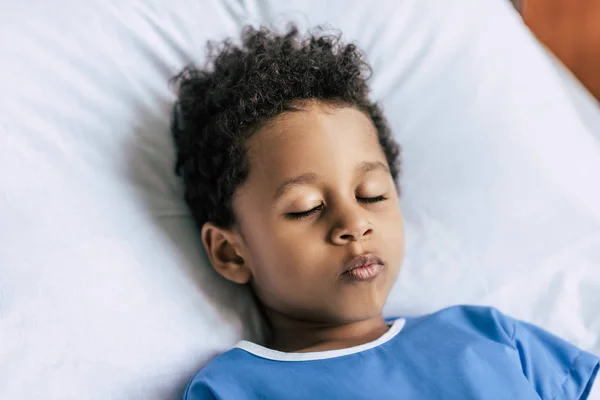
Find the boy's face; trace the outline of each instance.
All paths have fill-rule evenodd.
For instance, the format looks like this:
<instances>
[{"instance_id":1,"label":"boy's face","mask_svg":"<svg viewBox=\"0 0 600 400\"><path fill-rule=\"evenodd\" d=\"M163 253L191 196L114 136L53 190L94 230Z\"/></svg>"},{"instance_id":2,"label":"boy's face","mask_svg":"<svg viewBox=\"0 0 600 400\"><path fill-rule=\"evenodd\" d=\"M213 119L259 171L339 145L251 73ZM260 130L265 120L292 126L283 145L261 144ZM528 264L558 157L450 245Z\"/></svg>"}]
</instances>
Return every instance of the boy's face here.
<instances>
[{"instance_id":1,"label":"boy's face","mask_svg":"<svg viewBox=\"0 0 600 400\"><path fill-rule=\"evenodd\" d=\"M303 103L300 111L286 113L277 117L248 140L249 177L236 192L233 204L239 228L240 247L239 254L257 296L268 310L296 318L321 323L347 323L366 319L379 314L398 275L403 256L403 226L397 192L374 126L366 115L354 108L325 106L314 102ZM357 256L370 254L380 258L384 267L372 266L358 272L344 273L346 264Z\"/></svg>"}]
</instances>

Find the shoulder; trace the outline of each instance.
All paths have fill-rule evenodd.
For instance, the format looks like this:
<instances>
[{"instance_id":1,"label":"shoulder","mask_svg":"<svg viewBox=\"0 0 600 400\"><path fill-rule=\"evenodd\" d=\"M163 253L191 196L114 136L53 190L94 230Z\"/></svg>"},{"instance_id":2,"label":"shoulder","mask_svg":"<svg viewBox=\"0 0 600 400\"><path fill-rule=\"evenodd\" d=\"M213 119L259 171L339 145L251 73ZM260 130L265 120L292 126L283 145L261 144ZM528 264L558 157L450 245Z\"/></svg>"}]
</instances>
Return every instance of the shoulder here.
<instances>
[{"instance_id":1,"label":"shoulder","mask_svg":"<svg viewBox=\"0 0 600 400\"><path fill-rule=\"evenodd\" d=\"M488 307L465 305L459 305L446 308L426 315L415 317L405 317L406 322L402 330L404 338L412 338L419 341L424 340L434 341L442 340L446 343L452 342L459 346L475 343L494 343L514 349L515 320L505 315L493 307Z\"/></svg>"},{"instance_id":2,"label":"shoulder","mask_svg":"<svg viewBox=\"0 0 600 400\"><path fill-rule=\"evenodd\" d=\"M217 376L221 378L229 374L236 374L249 367L251 367L261 360L257 357L236 347L221 354L213 359L203 368L195 376L192 381L203 379L211 379ZM229 372L224 374L225 371Z\"/></svg>"},{"instance_id":3,"label":"shoulder","mask_svg":"<svg viewBox=\"0 0 600 400\"><path fill-rule=\"evenodd\" d=\"M195 375L189 383L182 400L211 399L217 398L215 391L220 391L220 388L227 388L228 392L235 391L238 385L240 376L244 375L245 371L252 370L256 363L259 359L238 348L234 348L218 356L212 360Z\"/></svg>"},{"instance_id":4,"label":"shoulder","mask_svg":"<svg viewBox=\"0 0 600 400\"><path fill-rule=\"evenodd\" d=\"M515 320L505 315L498 310L492 307L464 305L459 305L446 308L423 316L406 318L405 331L415 330L431 332L437 334L442 334L447 337L486 337L495 341L507 344L511 343L514 336L516 327Z\"/></svg>"},{"instance_id":5,"label":"shoulder","mask_svg":"<svg viewBox=\"0 0 600 400\"><path fill-rule=\"evenodd\" d=\"M404 330L410 334L414 341L425 341L439 355L460 356L455 358L465 358L463 354L468 353L471 358L475 355L492 361L497 365L504 361L504 371L517 370L535 389L541 398L580 399L586 398L600 366L598 357L582 350L570 343L535 325L510 317L491 307L467 306L455 306L421 317L407 319Z\"/></svg>"}]
</instances>

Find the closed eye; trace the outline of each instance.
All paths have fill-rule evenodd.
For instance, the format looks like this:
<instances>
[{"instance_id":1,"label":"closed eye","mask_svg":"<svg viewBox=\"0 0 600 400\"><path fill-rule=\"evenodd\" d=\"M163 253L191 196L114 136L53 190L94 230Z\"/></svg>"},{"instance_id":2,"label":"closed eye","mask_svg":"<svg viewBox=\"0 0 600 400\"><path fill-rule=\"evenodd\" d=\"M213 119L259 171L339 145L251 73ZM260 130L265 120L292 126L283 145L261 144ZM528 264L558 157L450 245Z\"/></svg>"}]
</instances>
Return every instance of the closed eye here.
<instances>
[{"instance_id":1,"label":"closed eye","mask_svg":"<svg viewBox=\"0 0 600 400\"><path fill-rule=\"evenodd\" d=\"M357 200L364 203L374 203L383 201L387 199L386 197L382 195L383 196L371 197L365 197L367 198L361 197L357 197Z\"/></svg>"},{"instance_id":2,"label":"closed eye","mask_svg":"<svg viewBox=\"0 0 600 400\"><path fill-rule=\"evenodd\" d=\"M323 210L324 206L325 205L321 204L309 210L301 212L289 213L285 214L287 218L294 220L305 218ZM357 200L363 203L375 203L387 200L386 196L380 195L382 196L370 197L357 197Z\"/></svg>"},{"instance_id":3,"label":"closed eye","mask_svg":"<svg viewBox=\"0 0 600 400\"><path fill-rule=\"evenodd\" d=\"M299 219L308 217L322 210L324 206L325 205L321 204L320 205L309 210L301 212L290 213L286 214L287 218L292 219Z\"/></svg>"}]
</instances>

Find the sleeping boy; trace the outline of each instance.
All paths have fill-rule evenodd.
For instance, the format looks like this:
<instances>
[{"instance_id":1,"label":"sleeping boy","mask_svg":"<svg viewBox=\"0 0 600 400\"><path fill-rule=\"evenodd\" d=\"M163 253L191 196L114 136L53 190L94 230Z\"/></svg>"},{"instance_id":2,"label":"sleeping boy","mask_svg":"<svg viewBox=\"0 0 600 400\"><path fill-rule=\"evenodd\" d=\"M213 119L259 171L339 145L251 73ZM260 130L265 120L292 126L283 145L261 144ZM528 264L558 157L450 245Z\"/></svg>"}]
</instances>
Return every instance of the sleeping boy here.
<instances>
[{"instance_id":1,"label":"sleeping boy","mask_svg":"<svg viewBox=\"0 0 600 400\"><path fill-rule=\"evenodd\" d=\"M417 318L384 319L382 309L397 277L403 257L403 222L399 202L400 150L379 105L370 100L367 82L370 68L355 45L341 43L340 38L315 31L303 37L293 25L284 33L246 27L239 45L229 40L212 48L206 68L187 67L176 79L178 91L172 127L177 153L177 171L183 179L186 201L201 232L202 241L213 268L227 280L251 287L271 332L263 344L244 341L213 360L192 379L183 396L185 400L217 399L587 399L599 367L599 359L542 330L486 307L458 306Z\"/></svg>"}]
</instances>

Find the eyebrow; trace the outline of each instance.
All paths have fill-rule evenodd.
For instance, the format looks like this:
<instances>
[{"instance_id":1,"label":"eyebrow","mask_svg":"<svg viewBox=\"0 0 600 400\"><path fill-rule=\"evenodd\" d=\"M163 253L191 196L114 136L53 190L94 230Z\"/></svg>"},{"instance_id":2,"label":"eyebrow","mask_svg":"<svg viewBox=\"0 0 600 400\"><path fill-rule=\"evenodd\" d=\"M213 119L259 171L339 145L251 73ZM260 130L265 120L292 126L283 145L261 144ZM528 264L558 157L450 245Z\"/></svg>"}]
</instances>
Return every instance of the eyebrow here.
<instances>
[{"instance_id":1,"label":"eyebrow","mask_svg":"<svg viewBox=\"0 0 600 400\"><path fill-rule=\"evenodd\" d=\"M388 166L384 163L380 161L363 161L358 165L357 170L361 173L365 173L374 170L380 169L386 172L390 173L390 170Z\"/></svg>"},{"instance_id":2,"label":"eyebrow","mask_svg":"<svg viewBox=\"0 0 600 400\"><path fill-rule=\"evenodd\" d=\"M279 199L282 195L292 187L316 182L320 179L316 173L308 172L286 180L279 185L274 195L273 199L275 200ZM390 173L389 167L384 163L380 161L363 161L356 167L356 171L361 174L380 169L386 172Z\"/></svg>"}]
</instances>

